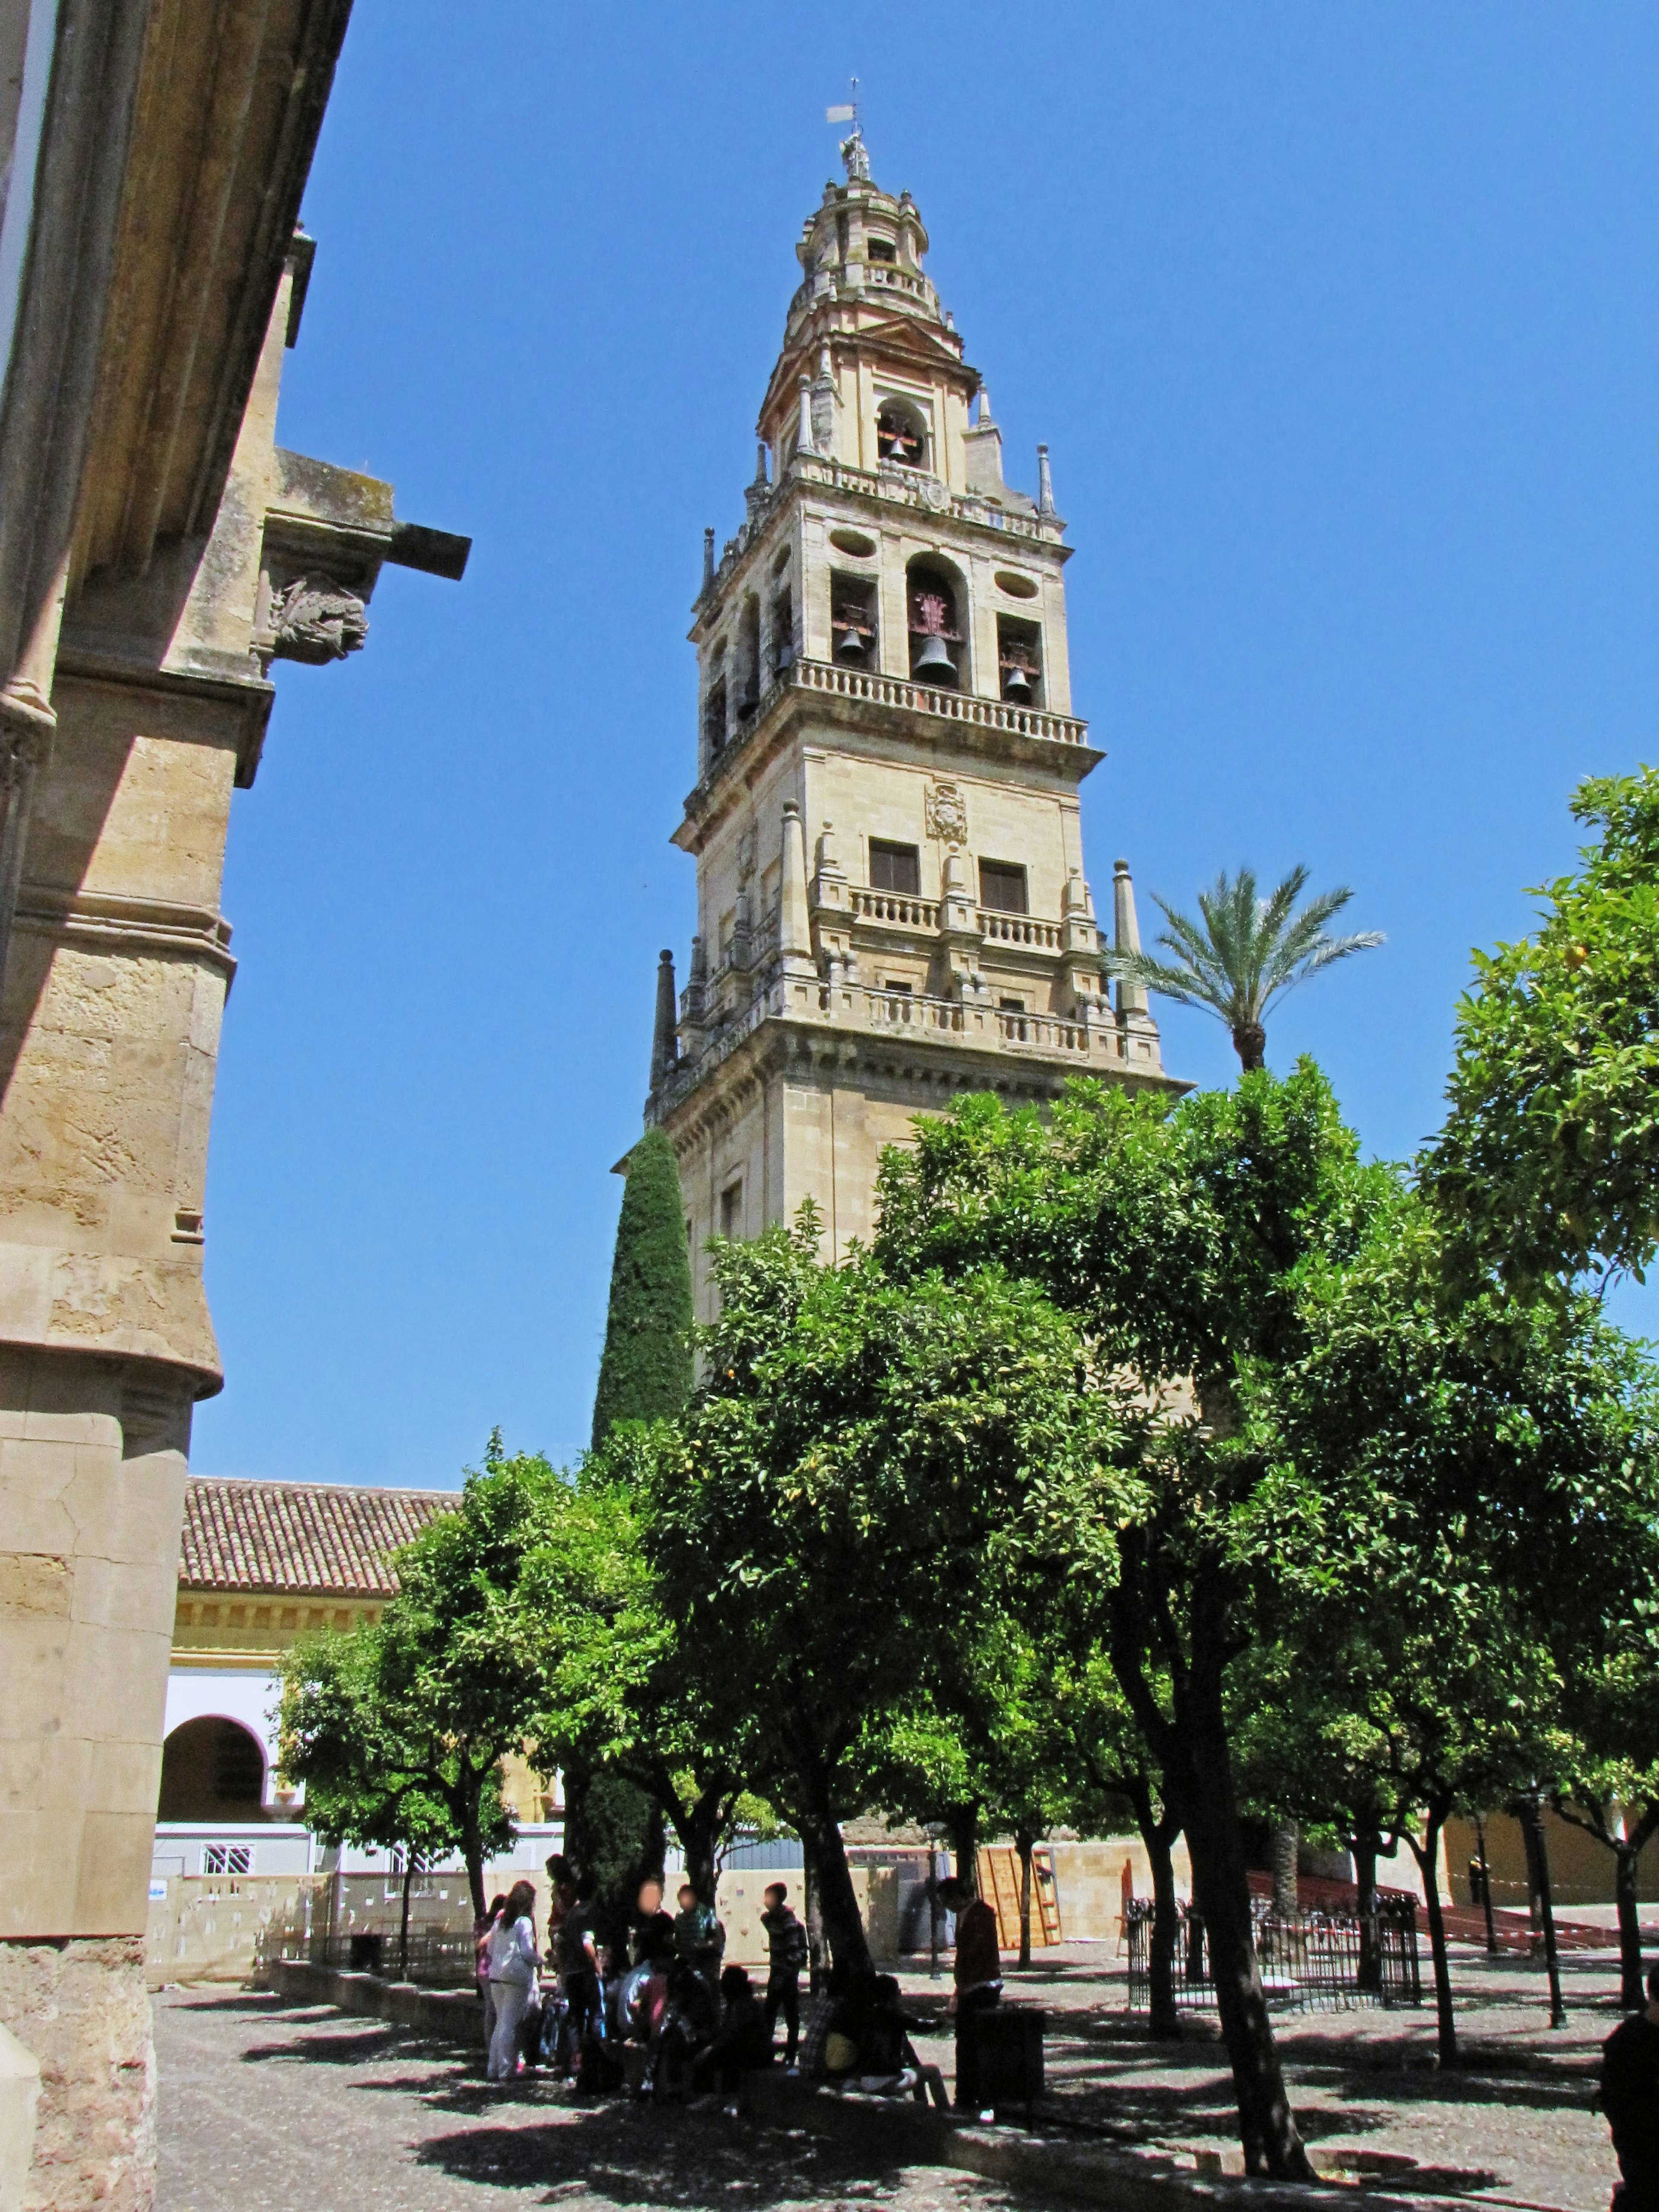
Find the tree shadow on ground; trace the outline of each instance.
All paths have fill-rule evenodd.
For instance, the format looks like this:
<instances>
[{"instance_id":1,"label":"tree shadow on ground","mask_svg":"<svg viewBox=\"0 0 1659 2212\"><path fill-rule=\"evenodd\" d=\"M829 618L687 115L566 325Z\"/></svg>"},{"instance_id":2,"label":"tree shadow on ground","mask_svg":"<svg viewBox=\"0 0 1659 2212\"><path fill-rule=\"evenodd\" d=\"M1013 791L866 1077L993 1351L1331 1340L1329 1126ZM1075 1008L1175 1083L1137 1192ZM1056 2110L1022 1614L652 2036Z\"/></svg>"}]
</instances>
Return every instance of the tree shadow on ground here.
<instances>
[{"instance_id":1,"label":"tree shadow on ground","mask_svg":"<svg viewBox=\"0 0 1659 2212\"><path fill-rule=\"evenodd\" d=\"M567 2110L555 2119L516 2126L482 2126L430 2139L417 2147L416 2159L457 2180L541 2189L543 2203L578 2188L621 2206L687 2207L736 2200L746 2207L785 2206L827 2196L875 2197L898 2186L905 2169L902 2160L870 2144L844 2146L812 2138L803 2130L765 2130L709 2113L611 2104Z\"/></svg>"}]
</instances>

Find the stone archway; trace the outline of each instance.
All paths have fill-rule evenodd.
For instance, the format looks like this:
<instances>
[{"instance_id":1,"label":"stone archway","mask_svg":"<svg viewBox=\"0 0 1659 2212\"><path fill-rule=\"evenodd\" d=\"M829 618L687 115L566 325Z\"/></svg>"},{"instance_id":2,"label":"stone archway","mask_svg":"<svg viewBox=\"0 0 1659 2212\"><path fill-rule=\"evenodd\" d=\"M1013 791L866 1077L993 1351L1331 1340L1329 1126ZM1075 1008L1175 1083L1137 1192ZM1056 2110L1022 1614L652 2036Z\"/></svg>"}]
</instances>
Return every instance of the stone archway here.
<instances>
[{"instance_id":1,"label":"stone archway","mask_svg":"<svg viewBox=\"0 0 1659 2212\"><path fill-rule=\"evenodd\" d=\"M256 1820L264 1817L265 1752L259 1740L242 1724L222 1716L204 1716L183 1723L164 1741L157 1817L159 1821Z\"/></svg>"}]
</instances>

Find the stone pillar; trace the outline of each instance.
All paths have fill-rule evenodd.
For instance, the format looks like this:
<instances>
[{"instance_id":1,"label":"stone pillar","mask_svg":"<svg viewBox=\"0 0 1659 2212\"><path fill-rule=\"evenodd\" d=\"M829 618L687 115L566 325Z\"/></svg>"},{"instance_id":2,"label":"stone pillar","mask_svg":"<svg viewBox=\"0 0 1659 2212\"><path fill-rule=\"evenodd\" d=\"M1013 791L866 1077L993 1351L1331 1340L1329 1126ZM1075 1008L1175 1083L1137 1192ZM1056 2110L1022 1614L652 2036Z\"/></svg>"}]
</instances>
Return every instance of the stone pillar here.
<instances>
[{"instance_id":1,"label":"stone pillar","mask_svg":"<svg viewBox=\"0 0 1659 2212\"><path fill-rule=\"evenodd\" d=\"M779 948L785 982L817 981L817 969L813 952L807 885L804 830L799 807L793 800L784 802L782 815Z\"/></svg>"},{"instance_id":2,"label":"stone pillar","mask_svg":"<svg viewBox=\"0 0 1659 2212\"><path fill-rule=\"evenodd\" d=\"M7 1869L0 1952L0 2018L40 2067L31 2202L51 2206L97 2203L127 2212L149 2205L153 2187L155 2081L143 1945L191 1404L185 1380L155 1364L0 1345L0 1514L8 1547L0 1560L0 1677L28 1691L0 1702L0 1841Z\"/></svg>"},{"instance_id":3,"label":"stone pillar","mask_svg":"<svg viewBox=\"0 0 1659 2212\"><path fill-rule=\"evenodd\" d=\"M660 952L657 981L655 1014L650 1071L650 1089L653 1094L662 1085L676 1062L677 997L672 951L665 948Z\"/></svg>"}]
</instances>

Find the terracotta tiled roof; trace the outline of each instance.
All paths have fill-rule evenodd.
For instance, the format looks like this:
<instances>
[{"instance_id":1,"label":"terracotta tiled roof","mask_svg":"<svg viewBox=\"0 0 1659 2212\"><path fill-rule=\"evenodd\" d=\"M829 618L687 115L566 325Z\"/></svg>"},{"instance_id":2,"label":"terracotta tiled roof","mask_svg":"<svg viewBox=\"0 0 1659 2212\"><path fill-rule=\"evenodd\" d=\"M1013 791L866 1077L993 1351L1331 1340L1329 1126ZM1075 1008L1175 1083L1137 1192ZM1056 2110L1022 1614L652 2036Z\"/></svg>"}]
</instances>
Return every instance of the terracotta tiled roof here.
<instances>
[{"instance_id":1,"label":"terracotta tiled roof","mask_svg":"<svg viewBox=\"0 0 1659 2212\"><path fill-rule=\"evenodd\" d=\"M398 1587L386 1555L414 1537L438 1515L455 1509L459 1493L192 1477L187 1480L179 1581L182 1588L391 1596Z\"/></svg>"}]
</instances>

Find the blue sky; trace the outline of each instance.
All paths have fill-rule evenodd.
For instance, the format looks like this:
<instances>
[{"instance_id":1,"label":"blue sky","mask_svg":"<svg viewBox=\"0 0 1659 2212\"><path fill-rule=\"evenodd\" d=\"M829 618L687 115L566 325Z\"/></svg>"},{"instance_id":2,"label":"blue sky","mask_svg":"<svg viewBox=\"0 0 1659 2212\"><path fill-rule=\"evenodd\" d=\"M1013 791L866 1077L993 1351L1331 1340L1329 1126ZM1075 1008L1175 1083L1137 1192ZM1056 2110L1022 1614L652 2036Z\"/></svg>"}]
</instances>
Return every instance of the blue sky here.
<instances>
[{"instance_id":1,"label":"blue sky","mask_svg":"<svg viewBox=\"0 0 1659 2212\"><path fill-rule=\"evenodd\" d=\"M1076 556L1067 572L1074 701L1109 756L1085 788L1085 837L1097 899L1127 854L1147 920L1154 889L1184 903L1224 866L1352 884L1352 921L1389 942L1288 1001L1270 1030L1269 1060L1317 1054L1370 1150L1402 1157L1434 1127L1469 950L1528 927L1526 887L1571 865L1574 782L1651 757L1659 665L1655 580L1659 13L1635 5L1115 4L890 8L440 6L424 0L357 0L304 209L318 261L278 425L283 444L392 478L404 516L475 538L462 585L386 570L363 653L327 671L285 665L258 783L235 801L224 897L241 962L224 1030L209 1190L207 1274L228 1382L198 1414L193 1465L209 1474L452 1483L498 1421L511 1444L570 1455L586 1438L621 1183L607 1171L640 1127L658 948L690 942L693 867L666 843L694 772L694 666L685 640L705 522L733 530L805 218L838 164L823 111L857 72L877 180L915 193L933 240L929 266L992 392L1012 480L1035 489L1035 444L1046 439ZM1166 1009L1166 1062L1200 1083L1229 1079L1231 1050L1218 1024Z\"/></svg>"}]
</instances>

